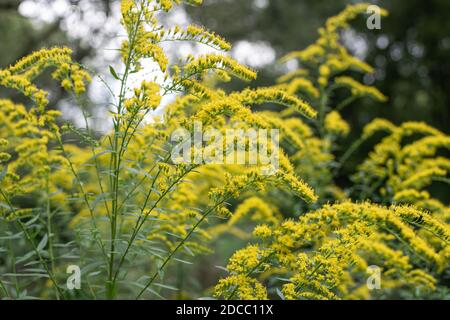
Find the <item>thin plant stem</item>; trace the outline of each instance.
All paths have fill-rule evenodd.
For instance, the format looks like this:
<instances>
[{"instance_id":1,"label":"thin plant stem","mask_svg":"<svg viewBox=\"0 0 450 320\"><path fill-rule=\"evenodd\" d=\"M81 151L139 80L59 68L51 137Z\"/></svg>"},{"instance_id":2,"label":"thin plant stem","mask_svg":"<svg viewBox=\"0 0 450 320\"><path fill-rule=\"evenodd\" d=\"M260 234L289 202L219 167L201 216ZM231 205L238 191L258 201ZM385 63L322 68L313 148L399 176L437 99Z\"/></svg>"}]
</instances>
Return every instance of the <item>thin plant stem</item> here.
<instances>
[{"instance_id":1,"label":"thin plant stem","mask_svg":"<svg viewBox=\"0 0 450 320\"><path fill-rule=\"evenodd\" d=\"M66 151L63 143L60 136L56 132L55 135L61 149L64 158L68 161L69 167L77 183L79 189L83 196L83 199L89 211L91 217L91 221L94 235L94 238L99 246L104 257L107 259L107 255L106 252L105 247L102 241L98 236L99 230L97 226L93 209L89 201L88 196L84 189L83 184L79 175Z\"/></svg>"},{"instance_id":2,"label":"thin plant stem","mask_svg":"<svg viewBox=\"0 0 450 320\"><path fill-rule=\"evenodd\" d=\"M325 134L324 129L324 120L326 112L327 106L328 97L325 90L321 90L319 106L318 113L318 117L317 121L319 133L322 138Z\"/></svg>"},{"instance_id":3,"label":"thin plant stem","mask_svg":"<svg viewBox=\"0 0 450 320\"><path fill-rule=\"evenodd\" d=\"M342 168L344 163L348 160L351 155L364 143L365 139L363 136L352 143L350 146L342 156L339 161L339 168Z\"/></svg>"},{"instance_id":4,"label":"thin plant stem","mask_svg":"<svg viewBox=\"0 0 450 320\"><path fill-rule=\"evenodd\" d=\"M110 160L110 188L112 192L112 204L110 230L110 241L109 264L109 268L107 286L107 298L111 299L115 297L115 286L113 286L113 279L115 255L115 247L117 228L118 208L119 179L122 154L123 140L126 137L121 137L122 141L121 147L119 149L119 138L121 135L121 122L122 108L125 98L125 93L127 85L127 81L129 74L133 57L134 44L141 20L144 9L142 6L139 12L138 18L129 39L129 46L127 58L125 65L125 69L121 81L119 95L119 102L117 108L117 114L114 120L114 136L112 146L112 152Z\"/></svg>"},{"instance_id":5,"label":"thin plant stem","mask_svg":"<svg viewBox=\"0 0 450 320\"><path fill-rule=\"evenodd\" d=\"M352 95L343 100L335 109L337 111L341 111L348 106L357 99L359 98L358 96L354 96Z\"/></svg>"},{"instance_id":6,"label":"thin plant stem","mask_svg":"<svg viewBox=\"0 0 450 320\"><path fill-rule=\"evenodd\" d=\"M89 144L91 148L91 152L93 156L96 173L97 181L101 192L103 196L104 197L105 193L104 189L100 172L100 167L98 161L98 156L93 145ZM84 105L81 101L78 96L76 98L78 103L81 107L84 120L86 129L88 133L92 138L93 136L92 131L89 124L88 118ZM109 218L110 218L110 212L107 199L103 198L103 202L107 213Z\"/></svg>"},{"instance_id":7,"label":"thin plant stem","mask_svg":"<svg viewBox=\"0 0 450 320\"><path fill-rule=\"evenodd\" d=\"M7 289L7 288L1 279L0 280L0 288L3 290L5 297L11 298L11 297Z\"/></svg>"},{"instance_id":8,"label":"thin plant stem","mask_svg":"<svg viewBox=\"0 0 450 320\"><path fill-rule=\"evenodd\" d=\"M47 226L48 248L50 263L50 265L52 273L55 273L55 261L54 254L52 228L52 217L50 204L49 191L49 181L48 176L47 174L46 181L46 206ZM60 292L56 291L57 299Z\"/></svg>"},{"instance_id":9,"label":"thin plant stem","mask_svg":"<svg viewBox=\"0 0 450 320\"><path fill-rule=\"evenodd\" d=\"M206 218L207 216L226 200L224 200L207 210L191 229L188 233L178 244L169 254L165 259L159 268L158 268L150 279L136 297L136 299L139 299L142 295L153 282L156 278L164 269L173 256L184 244L190 237L193 233Z\"/></svg>"},{"instance_id":10,"label":"thin plant stem","mask_svg":"<svg viewBox=\"0 0 450 320\"><path fill-rule=\"evenodd\" d=\"M120 260L119 265L115 274L113 281L114 284L116 280L120 269L123 264L128 253L130 249L140 230L153 210L156 208L159 203L169 192L172 188L180 182L182 178L186 176L190 171L185 172L184 174L179 177L168 187L164 193L162 193L149 210L143 215L145 209L153 189L155 183L161 171L159 170L152 183L150 190L147 195L143 205L140 212L138 220L136 222L132 235L129 240L125 251Z\"/></svg>"},{"instance_id":11,"label":"thin plant stem","mask_svg":"<svg viewBox=\"0 0 450 320\"><path fill-rule=\"evenodd\" d=\"M16 257L14 252L14 248L13 248L11 239L8 239L8 252L11 258L11 263L14 275L15 274L17 273L16 266ZM14 278L14 282L16 293L16 297L19 297L19 294L21 290L19 282L16 276Z\"/></svg>"}]
</instances>

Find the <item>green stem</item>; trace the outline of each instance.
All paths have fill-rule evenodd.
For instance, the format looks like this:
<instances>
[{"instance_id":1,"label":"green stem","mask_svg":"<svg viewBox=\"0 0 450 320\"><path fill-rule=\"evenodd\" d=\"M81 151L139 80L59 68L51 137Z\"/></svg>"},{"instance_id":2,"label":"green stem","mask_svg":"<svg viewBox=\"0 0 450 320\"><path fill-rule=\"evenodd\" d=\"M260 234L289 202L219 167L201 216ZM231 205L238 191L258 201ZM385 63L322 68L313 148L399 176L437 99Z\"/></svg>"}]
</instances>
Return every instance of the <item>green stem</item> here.
<instances>
[{"instance_id":1,"label":"green stem","mask_svg":"<svg viewBox=\"0 0 450 320\"><path fill-rule=\"evenodd\" d=\"M163 262L161 266L157 269L153 275L144 287L139 293L136 297L138 300L142 295L153 282L156 278L164 269L173 256L184 244L191 236L199 226L207 217L210 213L214 211L217 207L224 203L228 198L222 200L215 205L209 208L195 224L188 233L178 244L169 254Z\"/></svg>"},{"instance_id":2,"label":"green stem","mask_svg":"<svg viewBox=\"0 0 450 320\"><path fill-rule=\"evenodd\" d=\"M326 92L323 91L325 90L321 90L320 100L318 114L318 127L320 136L322 137L325 135L324 128L324 120L326 112L328 98Z\"/></svg>"},{"instance_id":3,"label":"green stem","mask_svg":"<svg viewBox=\"0 0 450 320\"><path fill-rule=\"evenodd\" d=\"M357 96L349 96L340 103L335 109L335 110L339 112L342 111L342 110L353 102L358 98L360 98Z\"/></svg>"},{"instance_id":4,"label":"green stem","mask_svg":"<svg viewBox=\"0 0 450 320\"><path fill-rule=\"evenodd\" d=\"M48 247L49 253L50 265L52 273L55 273L55 268L53 244L52 235L52 230L51 211L49 193L49 180L47 175L46 182L46 205L47 227ZM59 294L57 290L56 293L57 299L59 299Z\"/></svg>"},{"instance_id":5,"label":"green stem","mask_svg":"<svg viewBox=\"0 0 450 320\"><path fill-rule=\"evenodd\" d=\"M348 159L361 145L365 140L365 139L366 138L362 137L355 141L354 141L342 156L339 161L339 168L343 167L343 165Z\"/></svg>"},{"instance_id":6,"label":"green stem","mask_svg":"<svg viewBox=\"0 0 450 320\"><path fill-rule=\"evenodd\" d=\"M12 269L14 274L17 274L16 265L16 259L11 239L8 239L8 252L11 258ZM16 297L19 297L19 294L21 290L19 282L16 276L14 278L14 282L16 293Z\"/></svg>"},{"instance_id":7,"label":"green stem","mask_svg":"<svg viewBox=\"0 0 450 320\"><path fill-rule=\"evenodd\" d=\"M4 291L5 297L11 298L11 296L10 296L8 291L2 280L0 278L0 288Z\"/></svg>"},{"instance_id":8,"label":"green stem","mask_svg":"<svg viewBox=\"0 0 450 320\"><path fill-rule=\"evenodd\" d=\"M100 171L100 166L98 161L97 154L95 151L95 147L93 145L89 144L91 147L91 152L93 156L95 168L96 170L97 181L101 192L104 198L103 201L105 208L105 209L110 219L110 213L107 201L108 200L104 197L105 193L101 176ZM81 107L84 120L86 129L91 138L92 136L93 138L93 134L89 124L88 117L86 113L85 106L80 99L78 95L76 98L78 103Z\"/></svg>"},{"instance_id":9,"label":"green stem","mask_svg":"<svg viewBox=\"0 0 450 320\"><path fill-rule=\"evenodd\" d=\"M113 281L113 285L116 282L120 269L123 264L128 253L132 245L140 230L153 210L156 208L159 203L178 182L190 172L190 170L185 172L184 174L179 177L168 187L164 193L162 193L149 210L143 216L143 213L149 200L151 194L155 183L161 171L159 170L153 181L140 212L139 217L133 229L133 233L128 242L127 247L119 262L118 267L114 276Z\"/></svg>"},{"instance_id":10,"label":"green stem","mask_svg":"<svg viewBox=\"0 0 450 320\"><path fill-rule=\"evenodd\" d=\"M129 38L129 48L124 72L122 76L119 94L119 102L117 108L117 114L114 120L114 137L112 147L112 152L110 162L110 188L112 192L112 207L111 214L110 237L109 268L107 286L107 298L112 299L116 296L116 289L113 280L115 256L115 246L117 230L118 208L119 181L123 143L125 137L121 137L121 123L122 109L125 98L126 85L130 70L133 57L134 45L141 20L144 7L141 7L137 21ZM120 139L122 139L121 147L119 149Z\"/></svg>"}]
</instances>

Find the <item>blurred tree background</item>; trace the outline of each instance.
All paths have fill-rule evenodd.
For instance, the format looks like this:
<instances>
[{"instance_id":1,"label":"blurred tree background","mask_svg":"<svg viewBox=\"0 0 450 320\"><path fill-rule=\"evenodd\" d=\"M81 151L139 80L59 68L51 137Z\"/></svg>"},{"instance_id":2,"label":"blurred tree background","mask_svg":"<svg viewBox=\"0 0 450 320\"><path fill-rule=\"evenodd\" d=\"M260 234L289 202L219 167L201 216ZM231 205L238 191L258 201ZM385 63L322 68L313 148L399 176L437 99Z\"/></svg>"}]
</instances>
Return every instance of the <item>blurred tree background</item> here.
<instances>
[{"instance_id":1,"label":"blurred tree background","mask_svg":"<svg viewBox=\"0 0 450 320\"><path fill-rule=\"evenodd\" d=\"M369 30L364 27L365 21L361 20L356 33L349 36L349 47L378 69L373 78L361 79L367 83L375 85L391 99L386 105L374 106L372 102L358 102L346 109L345 117L353 123L355 135L363 124L375 117L385 117L397 123L409 120L424 121L448 133L450 118L450 21L447 16L450 11L450 2L446 0L421 1L417 0L403 1L390 0L373 2L389 10L390 16L382 21L382 30ZM338 0L330 1L302 0L205 0L201 8L186 7L186 11L192 20L208 27L235 44L244 43L264 45L275 52L274 58L261 65L256 65L260 73L258 80L253 85L272 85L282 69L272 62L290 51L304 48L315 39L318 27L322 25L326 18L335 14L353 1ZM68 37L63 29L64 15L56 16L52 22L37 25L20 13L20 7L25 0L0 0L0 67L4 67L30 52L45 46L66 44L73 48L77 61L84 61L95 56L100 48L80 39ZM64 0L81 16L85 15L82 4L89 1L89 9L94 8L108 17L118 0ZM89 38L103 31L99 26L90 29L85 36ZM34 0L37 4L57 2L62 0ZM260 53L258 46L253 46L255 60ZM56 93L52 99L56 102L62 97ZM233 89L246 84L231 83ZM252 55L245 62L252 64Z\"/></svg>"},{"instance_id":2,"label":"blurred tree background","mask_svg":"<svg viewBox=\"0 0 450 320\"><path fill-rule=\"evenodd\" d=\"M367 30L363 17L356 21L355 30L344 37L350 50L377 68L374 75L360 80L367 84L374 85L390 98L386 104L375 105L371 100L359 100L344 110L344 116L352 125L352 135L347 138L350 142L360 133L362 126L375 117L387 118L397 124L410 120L424 121L449 134L450 112L450 22L447 15L450 10L450 2L446 0L433 0L427 1L415 0L405 1L387 0L372 2L389 10L390 16L383 19L380 30ZM186 7L181 10L187 19L205 26L221 35L234 44L236 58L258 69L259 77L250 86L273 85L279 75L286 71L286 67L275 63L278 59L290 51L302 49L315 40L318 29L328 17L336 14L348 4L358 1L341 0L327 1L305 0L205 0L202 8ZM0 0L0 67L5 67L26 54L42 47L54 45L68 45L75 51L75 59L94 69L99 68L99 64L90 63L100 56L100 64L108 64L104 57L109 38L118 38L117 29L106 28L106 19L111 18L114 24L118 24L117 12L119 0ZM45 75L40 81L51 93L52 107L58 107L66 98L62 90L51 81ZM363 146L348 164L350 168L368 153L370 146ZM225 85L230 89L240 89L249 84L233 82ZM73 28L77 28L82 24L88 26L76 36L70 35ZM45 19L41 17L54 10L53 17ZM342 173L343 184L348 175L345 169ZM78 22L66 23L75 16Z\"/></svg>"},{"instance_id":3,"label":"blurred tree background","mask_svg":"<svg viewBox=\"0 0 450 320\"><path fill-rule=\"evenodd\" d=\"M386 117L397 123L409 120L425 121L448 133L450 117L449 107L450 87L450 21L447 16L450 11L450 2L445 0L422 1L418 0L404 1L389 0L373 2L389 10L390 16L382 20L382 30L368 30L364 26L364 21L355 29L364 31L356 36L356 40L364 40L365 51L363 55L368 62L378 68L374 79L363 79L367 82L373 83L391 99L385 106L368 108L359 102L347 109L346 119L351 119L353 124L359 126L376 116ZM318 29L328 17L334 15L352 1L337 0L333 1L298 0L206 0L203 10L190 9L189 13L198 21L222 35L233 43L246 40L255 42L262 41L271 45L278 58L290 51L303 48L314 40ZM272 84L276 75L272 66L263 69L258 80L261 84ZM352 43L348 46L352 49Z\"/></svg>"}]
</instances>

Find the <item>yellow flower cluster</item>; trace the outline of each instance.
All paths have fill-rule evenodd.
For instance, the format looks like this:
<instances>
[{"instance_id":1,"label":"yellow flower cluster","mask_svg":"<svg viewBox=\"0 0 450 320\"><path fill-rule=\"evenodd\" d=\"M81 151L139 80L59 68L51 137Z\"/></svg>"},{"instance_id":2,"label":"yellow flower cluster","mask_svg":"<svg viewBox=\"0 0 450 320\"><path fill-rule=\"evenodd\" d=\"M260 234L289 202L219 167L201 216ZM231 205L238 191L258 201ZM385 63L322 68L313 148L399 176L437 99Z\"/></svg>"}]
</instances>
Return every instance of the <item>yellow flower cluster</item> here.
<instances>
[{"instance_id":1,"label":"yellow flower cluster","mask_svg":"<svg viewBox=\"0 0 450 320\"><path fill-rule=\"evenodd\" d=\"M172 8L174 4L180 4L184 1L180 0L156 0L156 1L160 6L163 10L168 11ZM194 5L201 5L203 1L204 0L184 0L187 4Z\"/></svg>"},{"instance_id":2,"label":"yellow flower cluster","mask_svg":"<svg viewBox=\"0 0 450 320\"><path fill-rule=\"evenodd\" d=\"M305 78L297 77L289 83L286 87L286 89L289 94L295 94L298 92L303 92L314 98L318 98L320 94L319 90L315 87L311 81ZM303 69L299 69L299 71L301 70Z\"/></svg>"},{"instance_id":3,"label":"yellow flower cluster","mask_svg":"<svg viewBox=\"0 0 450 320\"><path fill-rule=\"evenodd\" d=\"M268 300L267 292L265 288L261 283L254 279L240 275L234 275L223 279L222 278L216 286L215 291L217 296L222 296L224 292L228 292L229 296L224 297L230 299L251 300Z\"/></svg>"},{"instance_id":4,"label":"yellow flower cluster","mask_svg":"<svg viewBox=\"0 0 450 320\"><path fill-rule=\"evenodd\" d=\"M341 116L337 111L333 111L329 113L328 113L325 118L324 125L325 128L329 133L340 136L346 136L350 132L350 128L348 124Z\"/></svg>"},{"instance_id":5,"label":"yellow flower cluster","mask_svg":"<svg viewBox=\"0 0 450 320\"><path fill-rule=\"evenodd\" d=\"M435 181L446 177L450 166L450 160L436 155L440 149L448 149L450 145L450 138L439 131L421 122L407 122L397 127L384 119L376 119L365 127L363 135L364 140L368 138L378 131L389 133L374 148L367 159L360 165L359 172L354 176L355 182L367 185L374 184L378 187L373 192L379 192L381 196L393 201L414 204L441 216L444 220L448 218L448 207L430 195L428 191L424 189ZM417 138L412 141L411 136Z\"/></svg>"},{"instance_id":6,"label":"yellow flower cluster","mask_svg":"<svg viewBox=\"0 0 450 320\"><path fill-rule=\"evenodd\" d=\"M357 96L368 96L376 100L383 102L387 101L387 97L382 94L379 90L374 87L368 86L362 84L350 77L347 76L335 77L335 83L338 85L347 87L351 89L352 95Z\"/></svg>"},{"instance_id":7,"label":"yellow flower cluster","mask_svg":"<svg viewBox=\"0 0 450 320\"><path fill-rule=\"evenodd\" d=\"M255 90L247 89L240 93L238 97L240 101L247 105L256 104L269 103L271 102L293 108L294 110L308 118L316 118L317 113L308 103L300 99L295 96L290 94L286 94L284 91L271 88L260 88Z\"/></svg>"},{"instance_id":8,"label":"yellow flower cluster","mask_svg":"<svg viewBox=\"0 0 450 320\"><path fill-rule=\"evenodd\" d=\"M392 133L396 128L394 124L393 124L389 121L384 119L376 118L364 127L363 132L363 137L366 139L374 135L375 133L380 132L385 132Z\"/></svg>"},{"instance_id":9,"label":"yellow flower cluster","mask_svg":"<svg viewBox=\"0 0 450 320\"><path fill-rule=\"evenodd\" d=\"M276 226L261 225L255 228L254 234L263 240L264 245L259 246L252 244L234 254L230 259L227 268L230 273L229 278L222 280L216 288L216 296L228 297L234 288L220 285L232 281L227 279L239 276L249 281L261 274L273 273L290 276L288 284L279 283L284 299L328 299L349 298L356 287L365 286L365 279L361 284L361 274L365 273L368 265L375 264L383 270L383 281L401 279L404 285L414 286L419 284L431 290L435 287L436 280L431 274L419 269L413 269L412 261L426 259L434 263L441 270L449 262L435 251L435 243L418 236L414 229L419 227L433 234L441 241L448 241L450 229L447 225L412 207L402 206L393 206L388 208L368 203L357 204L349 202L339 204L329 205L300 217L298 221L287 220Z\"/></svg>"},{"instance_id":10,"label":"yellow flower cluster","mask_svg":"<svg viewBox=\"0 0 450 320\"><path fill-rule=\"evenodd\" d=\"M9 197L26 196L44 190L48 181L52 179L50 175L52 167L57 167L64 163L63 159L59 156L57 151L49 150L48 143L54 138L54 133L50 130L43 127L44 124L50 124L54 127L59 112L53 111L49 111L44 115L38 118L32 110L27 110L25 106L19 104L15 104L8 100L0 100L0 170L2 174L0 181L0 188L5 195ZM22 214L30 213L32 210L22 210L20 215L16 212L11 212L10 208L2 208L3 212L11 217L16 216L22 216ZM56 182L52 180L49 185L50 192L57 192Z\"/></svg>"},{"instance_id":11,"label":"yellow flower cluster","mask_svg":"<svg viewBox=\"0 0 450 320\"><path fill-rule=\"evenodd\" d=\"M320 37L316 42L303 50L290 53L281 59L281 61L288 61L294 59L298 59L301 64L301 68L290 73L280 78L279 81L288 83L281 85L289 92L304 91L312 97L317 99L321 94L320 90L324 90L329 84L331 79L335 76L348 70L353 70L368 73L373 73L373 68L364 62L348 53L347 49L340 43L340 30L349 28L349 21L354 19L360 14L364 13L369 5L366 2L361 4L350 5L338 15L328 19L324 28L319 29ZM340 76L335 78L335 85L330 88L332 90L341 86L346 86L351 88L353 97L369 96L383 102L386 101L386 97L380 92L376 88L363 85L351 78L346 76ZM312 79L310 74L318 74L317 78ZM382 15L386 15L387 11L381 10Z\"/></svg>"},{"instance_id":12,"label":"yellow flower cluster","mask_svg":"<svg viewBox=\"0 0 450 320\"><path fill-rule=\"evenodd\" d=\"M160 93L160 87L157 83L151 82L143 81L140 88L134 88L134 97L126 100L124 104L127 110L133 112L137 112L140 110L155 110L159 106L161 98Z\"/></svg>"},{"instance_id":13,"label":"yellow flower cluster","mask_svg":"<svg viewBox=\"0 0 450 320\"><path fill-rule=\"evenodd\" d=\"M46 92L36 87L32 82L35 77L43 72L47 68L57 68L51 75L56 79L60 81L62 86L67 90L80 94L85 91L85 84L91 80L88 73L72 62L71 55L72 51L67 48L62 48L57 47L50 49L43 49L23 58L13 65L6 69L0 71L0 85L9 88L17 90L34 101L39 112L43 112L48 103L47 94Z\"/></svg>"},{"instance_id":14,"label":"yellow flower cluster","mask_svg":"<svg viewBox=\"0 0 450 320\"><path fill-rule=\"evenodd\" d=\"M231 45L225 40L219 36L212 32L206 31L203 27L194 25L189 25L186 30L184 34L180 34L181 38L185 37L187 39L192 39L198 41L198 42L207 44L224 51L228 51L231 49Z\"/></svg>"},{"instance_id":15,"label":"yellow flower cluster","mask_svg":"<svg viewBox=\"0 0 450 320\"><path fill-rule=\"evenodd\" d=\"M256 72L247 67L241 65L231 58L227 56L220 54L212 53L201 56L196 59L192 58L184 67L185 77L191 77L194 75L202 75L205 71L212 70L220 70L224 71L244 80L250 81L256 78Z\"/></svg>"},{"instance_id":16,"label":"yellow flower cluster","mask_svg":"<svg viewBox=\"0 0 450 320\"><path fill-rule=\"evenodd\" d=\"M232 225L236 223L240 220L247 216L250 216L251 220L258 222L272 223L276 223L279 218L279 214L271 208L269 204L266 203L261 199L257 197L250 197L244 201L237 207L232 216L228 222L228 225Z\"/></svg>"}]
</instances>

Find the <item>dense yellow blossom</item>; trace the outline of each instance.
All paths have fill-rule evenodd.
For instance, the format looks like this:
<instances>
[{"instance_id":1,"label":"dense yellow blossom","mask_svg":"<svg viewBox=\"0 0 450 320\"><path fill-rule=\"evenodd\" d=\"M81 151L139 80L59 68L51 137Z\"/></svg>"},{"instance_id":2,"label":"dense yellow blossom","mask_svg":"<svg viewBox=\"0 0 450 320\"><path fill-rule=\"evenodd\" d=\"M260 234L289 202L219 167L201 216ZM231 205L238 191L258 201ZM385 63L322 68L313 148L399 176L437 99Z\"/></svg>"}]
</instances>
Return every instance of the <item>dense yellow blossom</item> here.
<instances>
[{"instance_id":1,"label":"dense yellow blossom","mask_svg":"<svg viewBox=\"0 0 450 320\"><path fill-rule=\"evenodd\" d=\"M404 206L394 206L388 208L367 203L356 204L348 202L325 206L323 208L300 217L298 221L287 220L278 226L258 226L255 230L255 235L265 240L272 239L269 248L250 245L245 249L237 251L230 260L228 267L231 279L239 275L243 277L258 276L258 271L283 268L283 273L290 275L290 283L282 285L282 293L286 299L336 299L351 296L347 286L357 286L358 274L365 271L368 265L374 262L383 269L383 278L401 279L403 283L413 286L422 285L434 291L436 280L431 274L419 269L414 269L411 260L419 258L431 259L440 269L444 265L448 265L448 261L440 257L430 243L415 234L413 227L419 227L431 232L444 241L448 241L450 229L439 221L412 207ZM231 289L218 284L216 293L225 297ZM317 250L307 250L311 246ZM403 240L397 244L396 239Z\"/></svg>"},{"instance_id":2,"label":"dense yellow blossom","mask_svg":"<svg viewBox=\"0 0 450 320\"><path fill-rule=\"evenodd\" d=\"M337 111L333 111L329 113L328 113L326 117L325 118L324 126L326 130L332 134L338 135L345 136L349 133L350 129L350 128L348 124L345 120L343 120L339 113Z\"/></svg>"}]
</instances>

